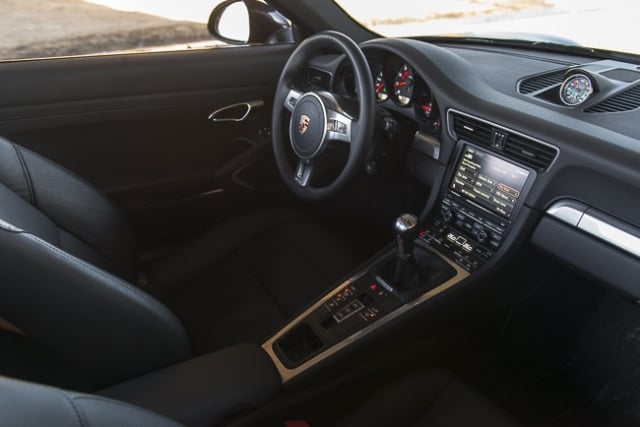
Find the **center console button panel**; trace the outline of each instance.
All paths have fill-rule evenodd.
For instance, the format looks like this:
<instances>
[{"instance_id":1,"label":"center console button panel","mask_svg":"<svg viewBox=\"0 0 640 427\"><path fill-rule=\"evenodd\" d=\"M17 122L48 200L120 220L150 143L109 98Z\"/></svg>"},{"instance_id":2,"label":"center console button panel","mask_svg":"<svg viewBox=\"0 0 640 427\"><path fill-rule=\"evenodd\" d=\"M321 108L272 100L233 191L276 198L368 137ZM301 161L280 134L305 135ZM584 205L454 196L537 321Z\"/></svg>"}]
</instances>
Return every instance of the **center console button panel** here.
<instances>
[{"instance_id":1,"label":"center console button panel","mask_svg":"<svg viewBox=\"0 0 640 427\"><path fill-rule=\"evenodd\" d=\"M391 287L370 272L367 272L360 277L339 289L325 300L323 304L319 306L303 319L297 327L302 333L295 331L289 335L297 338L288 342L286 337L275 342L274 349L285 365L290 368L299 365L325 349L332 346L366 326L378 320L399 307L404 303Z\"/></svg>"},{"instance_id":2,"label":"center console button panel","mask_svg":"<svg viewBox=\"0 0 640 427\"><path fill-rule=\"evenodd\" d=\"M500 247L511 223L506 220L492 217L478 208L464 202L460 196L448 191L442 199L439 212L431 218L421 236L425 242L453 260L459 265L469 272L474 271L491 258Z\"/></svg>"}]
</instances>

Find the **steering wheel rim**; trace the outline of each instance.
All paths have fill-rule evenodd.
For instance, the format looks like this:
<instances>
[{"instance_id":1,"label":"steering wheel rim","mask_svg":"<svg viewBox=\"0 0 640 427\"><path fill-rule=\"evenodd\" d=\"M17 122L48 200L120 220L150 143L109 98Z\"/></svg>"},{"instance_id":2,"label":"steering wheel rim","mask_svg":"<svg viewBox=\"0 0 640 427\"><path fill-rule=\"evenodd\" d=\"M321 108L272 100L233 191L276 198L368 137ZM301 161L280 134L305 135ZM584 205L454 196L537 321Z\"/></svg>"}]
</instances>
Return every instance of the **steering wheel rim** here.
<instances>
[{"instance_id":1,"label":"steering wheel rim","mask_svg":"<svg viewBox=\"0 0 640 427\"><path fill-rule=\"evenodd\" d=\"M293 193L306 200L316 201L332 196L344 187L362 165L366 156L368 142L372 139L375 116L375 102L372 76L366 59L357 43L344 34L334 31L326 31L312 36L302 42L292 54L283 69L275 92L272 125L273 146L276 163L283 179ZM353 68L359 111L357 117L353 117L344 111L332 93L323 91L315 91L303 92L295 87L294 80L305 68L309 61L318 50L328 48L338 51L349 60ZM329 184L323 187L314 187L309 184L315 161L330 141L342 141L349 144L349 154L345 165L337 177ZM285 135L283 107L292 112L287 128L289 135ZM292 167L290 160L291 151L297 159L296 168Z\"/></svg>"}]
</instances>

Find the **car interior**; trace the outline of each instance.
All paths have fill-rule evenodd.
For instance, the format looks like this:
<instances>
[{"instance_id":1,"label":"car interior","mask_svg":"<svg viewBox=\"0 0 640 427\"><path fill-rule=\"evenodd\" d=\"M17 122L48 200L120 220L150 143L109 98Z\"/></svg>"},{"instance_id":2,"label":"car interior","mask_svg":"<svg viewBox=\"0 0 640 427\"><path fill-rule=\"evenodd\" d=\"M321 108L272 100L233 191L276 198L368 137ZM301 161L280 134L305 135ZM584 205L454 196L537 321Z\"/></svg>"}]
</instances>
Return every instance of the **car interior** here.
<instances>
[{"instance_id":1,"label":"car interior","mask_svg":"<svg viewBox=\"0 0 640 427\"><path fill-rule=\"evenodd\" d=\"M640 423L637 357L640 353L640 205L639 58L584 49L441 37L381 37L359 25L335 3L306 0L246 1L251 34L240 46L220 32L219 23L234 0L216 6L208 23L211 35L232 45L214 48L1 62L0 150L0 418L11 425L298 426L631 426Z\"/></svg>"}]
</instances>

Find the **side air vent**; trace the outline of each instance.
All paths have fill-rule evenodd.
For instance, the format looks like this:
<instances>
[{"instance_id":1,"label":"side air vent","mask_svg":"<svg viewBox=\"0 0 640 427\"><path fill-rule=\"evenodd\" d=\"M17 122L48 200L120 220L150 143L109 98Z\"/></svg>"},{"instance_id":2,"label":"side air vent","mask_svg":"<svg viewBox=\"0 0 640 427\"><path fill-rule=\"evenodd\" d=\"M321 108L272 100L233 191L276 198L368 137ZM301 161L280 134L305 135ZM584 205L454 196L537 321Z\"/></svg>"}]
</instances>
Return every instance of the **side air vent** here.
<instances>
[{"instance_id":1,"label":"side air vent","mask_svg":"<svg viewBox=\"0 0 640 427\"><path fill-rule=\"evenodd\" d=\"M563 69L548 73L539 75L525 79L521 81L518 89L521 94L528 94L542 90L561 83L563 80L567 69Z\"/></svg>"},{"instance_id":2,"label":"side air vent","mask_svg":"<svg viewBox=\"0 0 640 427\"><path fill-rule=\"evenodd\" d=\"M606 113L630 111L640 107L640 85L638 85L593 106L586 109L585 112L590 113Z\"/></svg>"},{"instance_id":3,"label":"side air vent","mask_svg":"<svg viewBox=\"0 0 640 427\"><path fill-rule=\"evenodd\" d=\"M491 149L517 162L528 166L540 172L548 168L554 160L558 152L555 147L525 136L517 132L492 123L457 112L450 111L448 116L450 133L457 139L463 139Z\"/></svg>"}]
</instances>

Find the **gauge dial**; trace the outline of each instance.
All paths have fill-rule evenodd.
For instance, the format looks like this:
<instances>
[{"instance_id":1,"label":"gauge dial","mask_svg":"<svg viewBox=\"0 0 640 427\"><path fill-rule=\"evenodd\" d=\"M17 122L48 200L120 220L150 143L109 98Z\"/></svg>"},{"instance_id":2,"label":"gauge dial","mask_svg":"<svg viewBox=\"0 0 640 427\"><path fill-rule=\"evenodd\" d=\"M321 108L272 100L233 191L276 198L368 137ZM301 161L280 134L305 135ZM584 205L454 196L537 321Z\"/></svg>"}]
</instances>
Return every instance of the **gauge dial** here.
<instances>
[{"instance_id":1,"label":"gauge dial","mask_svg":"<svg viewBox=\"0 0 640 427\"><path fill-rule=\"evenodd\" d=\"M434 112L434 103L430 92L427 88L419 91L416 97L416 102L415 106L418 116L425 120L429 120Z\"/></svg>"},{"instance_id":2,"label":"gauge dial","mask_svg":"<svg viewBox=\"0 0 640 427\"><path fill-rule=\"evenodd\" d=\"M588 99L590 95L594 92L593 84L590 78L584 74L574 74L565 79L560 89L560 99L565 105L574 106L581 104Z\"/></svg>"},{"instance_id":3,"label":"gauge dial","mask_svg":"<svg viewBox=\"0 0 640 427\"><path fill-rule=\"evenodd\" d=\"M396 75L394 82L394 94L399 105L406 106L411 102L414 88L414 78L413 71L409 65L403 64Z\"/></svg>"},{"instance_id":4,"label":"gauge dial","mask_svg":"<svg viewBox=\"0 0 640 427\"><path fill-rule=\"evenodd\" d=\"M375 80L375 87L376 99L381 102L385 101L389 98L389 94L386 85L383 70L379 69L376 75Z\"/></svg>"}]
</instances>

